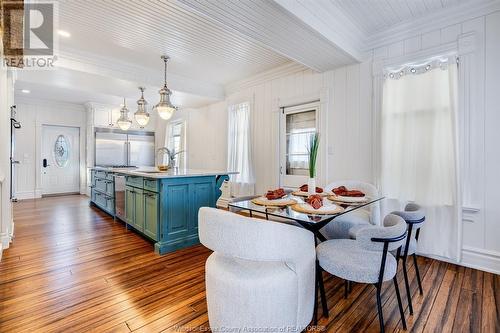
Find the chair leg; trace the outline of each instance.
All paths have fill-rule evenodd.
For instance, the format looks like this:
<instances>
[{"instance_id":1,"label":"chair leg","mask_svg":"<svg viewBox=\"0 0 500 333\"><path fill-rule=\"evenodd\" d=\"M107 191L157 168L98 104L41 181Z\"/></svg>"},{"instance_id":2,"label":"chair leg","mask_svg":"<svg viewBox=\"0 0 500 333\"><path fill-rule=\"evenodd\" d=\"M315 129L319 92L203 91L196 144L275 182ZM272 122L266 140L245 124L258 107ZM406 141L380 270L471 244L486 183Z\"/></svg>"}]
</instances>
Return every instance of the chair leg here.
<instances>
[{"instance_id":1,"label":"chair leg","mask_svg":"<svg viewBox=\"0 0 500 333\"><path fill-rule=\"evenodd\" d=\"M395 289L396 291L396 295L398 303L398 305L401 317L403 329L406 330L407 328L404 312L401 299L400 293L396 276L394 276L393 280Z\"/></svg>"},{"instance_id":2,"label":"chair leg","mask_svg":"<svg viewBox=\"0 0 500 333\"><path fill-rule=\"evenodd\" d=\"M329 313L327 303L326 295L325 291L323 278L321 266L317 265L317 269L316 271L318 276L317 277L319 288L321 298L323 314L324 317L328 317Z\"/></svg>"},{"instance_id":3,"label":"chair leg","mask_svg":"<svg viewBox=\"0 0 500 333\"><path fill-rule=\"evenodd\" d=\"M413 256L414 263L416 274L419 290L420 294L423 295L423 290L422 286L421 281L419 270L417 262L417 258L415 253L411 256Z\"/></svg>"},{"instance_id":4,"label":"chair leg","mask_svg":"<svg viewBox=\"0 0 500 333\"><path fill-rule=\"evenodd\" d=\"M381 295L381 289L377 284L376 287L376 291L377 307L379 320L380 328L380 332L383 333L385 332L383 314L382 310Z\"/></svg>"},{"instance_id":5,"label":"chair leg","mask_svg":"<svg viewBox=\"0 0 500 333\"><path fill-rule=\"evenodd\" d=\"M404 257L403 258L403 268L402 266L403 272L405 285L408 302L410 315L413 315L413 309L411 295L408 277L406 261Z\"/></svg>"}]
</instances>

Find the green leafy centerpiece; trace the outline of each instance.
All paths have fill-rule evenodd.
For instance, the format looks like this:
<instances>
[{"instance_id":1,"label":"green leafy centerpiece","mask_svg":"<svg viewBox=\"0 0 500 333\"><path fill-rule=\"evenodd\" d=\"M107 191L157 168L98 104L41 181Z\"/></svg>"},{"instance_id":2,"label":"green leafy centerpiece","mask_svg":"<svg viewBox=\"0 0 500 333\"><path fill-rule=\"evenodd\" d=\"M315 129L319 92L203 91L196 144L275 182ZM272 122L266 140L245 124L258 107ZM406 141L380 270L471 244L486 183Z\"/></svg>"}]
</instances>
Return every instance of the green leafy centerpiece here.
<instances>
[{"instance_id":1,"label":"green leafy centerpiece","mask_svg":"<svg viewBox=\"0 0 500 333\"><path fill-rule=\"evenodd\" d=\"M316 185L315 181L316 171L317 156L319 147L319 133L315 132L310 138L309 149L308 147L309 159L309 170L308 191L310 195L315 194Z\"/></svg>"}]
</instances>

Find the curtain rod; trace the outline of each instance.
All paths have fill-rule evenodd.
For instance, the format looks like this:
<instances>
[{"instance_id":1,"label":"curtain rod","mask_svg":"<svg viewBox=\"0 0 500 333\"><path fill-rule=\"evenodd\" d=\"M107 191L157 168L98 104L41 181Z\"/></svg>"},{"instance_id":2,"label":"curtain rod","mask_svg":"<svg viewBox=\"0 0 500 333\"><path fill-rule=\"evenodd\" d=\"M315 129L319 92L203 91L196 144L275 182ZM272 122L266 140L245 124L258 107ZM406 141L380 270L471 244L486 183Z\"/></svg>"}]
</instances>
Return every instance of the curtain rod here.
<instances>
[{"instance_id":1,"label":"curtain rod","mask_svg":"<svg viewBox=\"0 0 500 333\"><path fill-rule=\"evenodd\" d=\"M295 104L294 104L283 106L278 107L283 110L283 109L288 108L304 105L311 103L321 102L320 101L320 99L315 99L317 100L313 100L299 103Z\"/></svg>"}]
</instances>

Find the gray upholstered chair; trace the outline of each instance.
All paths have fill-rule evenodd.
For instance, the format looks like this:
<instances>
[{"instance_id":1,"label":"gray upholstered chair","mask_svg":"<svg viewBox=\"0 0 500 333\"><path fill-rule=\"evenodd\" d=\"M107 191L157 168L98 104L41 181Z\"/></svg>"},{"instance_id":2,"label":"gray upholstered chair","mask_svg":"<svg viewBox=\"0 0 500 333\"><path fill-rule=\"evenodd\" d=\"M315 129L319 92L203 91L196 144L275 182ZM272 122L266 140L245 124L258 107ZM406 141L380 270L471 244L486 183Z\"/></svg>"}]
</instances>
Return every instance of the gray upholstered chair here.
<instances>
[{"instance_id":1,"label":"gray upholstered chair","mask_svg":"<svg viewBox=\"0 0 500 333\"><path fill-rule=\"evenodd\" d=\"M215 330L223 328L255 330L270 332L291 329L302 331L311 321L314 309L315 291L315 244L313 234L303 229L279 223L246 217L230 212L204 207L199 210L199 236L202 244L214 251L206 261L206 291L210 326Z\"/></svg>"},{"instance_id":2,"label":"gray upholstered chair","mask_svg":"<svg viewBox=\"0 0 500 333\"><path fill-rule=\"evenodd\" d=\"M375 203L340 216L330 223L325 226L321 231L324 236L329 239L345 239L350 238L349 231L354 227L370 225L380 225L381 214L379 201ZM371 184L363 182L350 180L333 182L325 187L325 191L329 191L340 186L345 186L349 189L357 189L363 191L368 197L375 198L379 196L379 192L375 186Z\"/></svg>"},{"instance_id":3,"label":"gray upholstered chair","mask_svg":"<svg viewBox=\"0 0 500 333\"><path fill-rule=\"evenodd\" d=\"M382 282L392 279L395 287L403 328L407 329L396 276L397 268L397 261L390 251L396 250L398 256L406 236L406 223L402 218L396 215L390 214L384 218L384 226L372 226L359 230L356 240L348 239L337 239L325 241L317 246L317 252L320 268L347 281L375 284L376 289L377 307L381 331L384 332L384 324L381 299Z\"/></svg>"},{"instance_id":4,"label":"gray upholstered chair","mask_svg":"<svg viewBox=\"0 0 500 333\"><path fill-rule=\"evenodd\" d=\"M416 255L418 241L420 230L425 220L425 212L418 204L412 203L408 203L406 206L404 211L396 211L391 213L403 218L407 224L408 232L407 238L401 249L401 256L399 257L403 263L403 270L405 285L409 306L409 310L410 314L413 314L413 309L410 289L408 277L407 266L406 264L408 255L411 255L413 258L417 281L420 294L423 295L423 290Z\"/></svg>"}]
</instances>

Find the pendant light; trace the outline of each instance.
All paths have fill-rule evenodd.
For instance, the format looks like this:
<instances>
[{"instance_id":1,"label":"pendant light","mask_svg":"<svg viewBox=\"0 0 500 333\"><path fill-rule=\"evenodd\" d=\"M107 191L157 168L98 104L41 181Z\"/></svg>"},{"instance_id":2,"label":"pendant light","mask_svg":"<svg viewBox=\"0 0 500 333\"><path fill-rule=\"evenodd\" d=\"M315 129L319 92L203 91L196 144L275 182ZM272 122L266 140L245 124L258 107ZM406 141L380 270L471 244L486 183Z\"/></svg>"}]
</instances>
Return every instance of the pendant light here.
<instances>
[{"instance_id":1,"label":"pendant light","mask_svg":"<svg viewBox=\"0 0 500 333\"><path fill-rule=\"evenodd\" d=\"M129 111L126 106L126 101L124 97L124 101L123 106L120 110L120 116L118 120L117 121L119 128L125 131L129 129L131 126L132 122L133 121L128 118L128 113Z\"/></svg>"},{"instance_id":2,"label":"pendant light","mask_svg":"<svg viewBox=\"0 0 500 333\"><path fill-rule=\"evenodd\" d=\"M145 89L144 87L138 87L141 92L141 96L139 100L137 102L138 106L137 110L134 114L134 117L137 122L141 128L142 128L148 124L150 115L147 111L146 107L148 103L147 102L144 98L143 94Z\"/></svg>"},{"instance_id":3,"label":"pendant light","mask_svg":"<svg viewBox=\"0 0 500 333\"><path fill-rule=\"evenodd\" d=\"M170 102L170 97L172 93L170 89L168 89L167 84L167 61L170 60L168 56L163 55L161 58L164 62L164 85L159 91L160 96L160 100L158 104L154 107L158 113L161 118L167 120L171 118L177 108Z\"/></svg>"}]
</instances>

